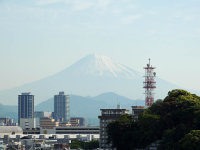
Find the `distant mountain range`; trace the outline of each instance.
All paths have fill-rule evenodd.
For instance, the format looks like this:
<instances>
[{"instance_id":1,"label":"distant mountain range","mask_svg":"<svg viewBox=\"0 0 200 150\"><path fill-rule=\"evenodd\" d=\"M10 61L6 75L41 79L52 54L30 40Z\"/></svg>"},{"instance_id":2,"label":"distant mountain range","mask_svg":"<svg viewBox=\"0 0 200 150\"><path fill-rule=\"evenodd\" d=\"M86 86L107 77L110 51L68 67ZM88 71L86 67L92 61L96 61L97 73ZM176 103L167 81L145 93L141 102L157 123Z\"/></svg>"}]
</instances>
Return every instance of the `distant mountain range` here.
<instances>
[{"instance_id":1,"label":"distant mountain range","mask_svg":"<svg viewBox=\"0 0 200 150\"><path fill-rule=\"evenodd\" d=\"M112 92L108 92L110 93L104 93L100 95L93 97L84 97L76 95L70 95L70 116L73 117L84 117L87 119L87 123L91 125L98 125L98 117L100 114L100 109L111 108L117 108L117 104L120 104L122 109L123 108L130 109L131 111L131 106L136 105L144 105L144 101L142 100L132 100L128 98L124 97ZM15 121L17 121L17 106L12 106L0 105L0 112L1 116L14 118ZM54 104L53 98L51 98L35 106L35 111L46 111L53 112L54 110L53 102Z\"/></svg>"},{"instance_id":2,"label":"distant mountain range","mask_svg":"<svg viewBox=\"0 0 200 150\"><path fill-rule=\"evenodd\" d=\"M143 74L138 72L133 69L121 64L116 63L109 58L105 56L93 54L83 58L69 67L60 72L46 78L8 90L0 91L0 103L7 105L17 105L17 96L23 92L31 92L31 94L35 95L35 104L38 104L52 97L60 91L65 91L66 94L72 94L84 96L93 96L98 95L102 93L109 92L113 92L131 99L144 99L143 79ZM164 98L169 90L174 89L179 87L164 80L158 78L156 79L157 85L155 99Z\"/></svg>"},{"instance_id":3,"label":"distant mountain range","mask_svg":"<svg viewBox=\"0 0 200 150\"><path fill-rule=\"evenodd\" d=\"M4 105L0 104L0 117L6 117L14 119L14 122L17 122L18 114L18 107L13 105Z\"/></svg>"},{"instance_id":4,"label":"distant mountain range","mask_svg":"<svg viewBox=\"0 0 200 150\"><path fill-rule=\"evenodd\" d=\"M104 93L95 97L85 97L74 95L70 95L70 116L73 117L85 117L87 120L88 124L94 125L98 125L98 116L101 114L100 109L113 108L117 108L117 105L120 104L121 108L123 108L130 109L130 113L131 111L131 106L136 105L144 106L144 101L142 100L132 100L128 98L124 97L112 92L108 92L110 93ZM41 103L37 105L35 109L38 111L53 111L54 103L53 98L48 99L48 100Z\"/></svg>"}]
</instances>

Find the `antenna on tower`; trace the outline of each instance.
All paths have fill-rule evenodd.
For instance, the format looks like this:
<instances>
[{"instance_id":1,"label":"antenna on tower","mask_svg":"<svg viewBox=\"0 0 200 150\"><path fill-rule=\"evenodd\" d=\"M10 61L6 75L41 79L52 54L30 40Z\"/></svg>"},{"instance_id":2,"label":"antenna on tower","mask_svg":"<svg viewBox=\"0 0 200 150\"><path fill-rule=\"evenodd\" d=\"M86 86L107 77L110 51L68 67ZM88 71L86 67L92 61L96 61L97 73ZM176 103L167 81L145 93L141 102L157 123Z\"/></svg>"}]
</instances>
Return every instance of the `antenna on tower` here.
<instances>
[{"instance_id":1,"label":"antenna on tower","mask_svg":"<svg viewBox=\"0 0 200 150\"><path fill-rule=\"evenodd\" d=\"M149 57L149 65L150 67L150 63L151 59Z\"/></svg>"},{"instance_id":2,"label":"antenna on tower","mask_svg":"<svg viewBox=\"0 0 200 150\"><path fill-rule=\"evenodd\" d=\"M144 86L143 88L145 88L145 106L147 106L147 107L152 105L154 102L154 95L153 91L156 87L156 85L155 87L156 83L154 79L156 76L156 72L154 72L155 67L150 66L150 60L151 60L149 57L149 64L147 64L147 67L144 67L145 70L145 74L144 78L145 76Z\"/></svg>"}]
</instances>

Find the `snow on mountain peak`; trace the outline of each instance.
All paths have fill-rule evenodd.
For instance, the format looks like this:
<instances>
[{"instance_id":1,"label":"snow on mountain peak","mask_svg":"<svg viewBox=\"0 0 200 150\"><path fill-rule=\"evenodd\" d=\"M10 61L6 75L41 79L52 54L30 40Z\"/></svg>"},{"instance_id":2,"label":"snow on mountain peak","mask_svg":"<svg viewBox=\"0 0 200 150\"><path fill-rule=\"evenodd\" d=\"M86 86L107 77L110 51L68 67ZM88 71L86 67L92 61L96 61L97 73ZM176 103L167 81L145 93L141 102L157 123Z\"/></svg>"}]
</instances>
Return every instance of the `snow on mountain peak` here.
<instances>
[{"instance_id":1,"label":"snow on mountain peak","mask_svg":"<svg viewBox=\"0 0 200 150\"><path fill-rule=\"evenodd\" d=\"M70 69L74 71L79 71L79 74L93 75L98 76L106 76L118 78L120 77L129 78L135 78L135 77L140 74L138 73L132 69L129 68L125 66L115 62L110 58L106 56L102 55L95 54L91 54L83 58L76 63L71 66Z\"/></svg>"}]
</instances>

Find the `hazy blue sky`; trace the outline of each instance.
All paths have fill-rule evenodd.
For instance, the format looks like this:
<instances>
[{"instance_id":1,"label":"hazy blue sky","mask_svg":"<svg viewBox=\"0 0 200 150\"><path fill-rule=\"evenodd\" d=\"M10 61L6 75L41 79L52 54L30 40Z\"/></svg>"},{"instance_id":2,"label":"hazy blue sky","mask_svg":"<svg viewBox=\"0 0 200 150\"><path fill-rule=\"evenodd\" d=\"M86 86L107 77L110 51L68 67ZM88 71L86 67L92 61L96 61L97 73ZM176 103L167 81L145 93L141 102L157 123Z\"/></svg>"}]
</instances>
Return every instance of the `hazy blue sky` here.
<instances>
[{"instance_id":1,"label":"hazy blue sky","mask_svg":"<svg viewBox=\"0 0 200 150\"><path fill-rule=\"evenodd\" d=\"M40 0L0 0L0 90L6 89L37 80L55 73L62 70L81 58L91 53L95 53L105 55L110 57L116 61L129 66L141 72L149 57L152 59L152 64L157 67L156 71L158 76L183 87L200 90L200 67L200 0L136 0Z\"/></svg>"}]
</instances>

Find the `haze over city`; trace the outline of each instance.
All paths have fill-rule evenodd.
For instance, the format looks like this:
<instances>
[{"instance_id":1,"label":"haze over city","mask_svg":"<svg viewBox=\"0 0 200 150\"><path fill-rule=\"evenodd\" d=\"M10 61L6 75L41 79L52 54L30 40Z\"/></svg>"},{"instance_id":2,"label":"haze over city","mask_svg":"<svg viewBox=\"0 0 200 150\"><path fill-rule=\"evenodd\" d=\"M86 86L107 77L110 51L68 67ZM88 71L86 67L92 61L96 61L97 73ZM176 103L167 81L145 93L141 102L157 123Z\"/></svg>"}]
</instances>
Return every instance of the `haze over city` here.
<instances>
[{"instance_id":1,"label":"haze over city","mask_svg":"<svg viewBox=\"0 0 200 150\"><path fill-rule=\"evenodd\" d=\"M53 149L78 150L82 149L101 150L131 150L135 149L156 150L200 150L200 70L198 66L200 62L200 43L200 0L173 0L169 1L153 0L0 0L0 127L0 149Z\"/></svg>"},{"instance_id":2,"label":"haze over city","mask_svg":"<svg viewBox=\"0 0 200 150\"><path fill-rule=\"evenodd\" d=\"M0 77L0 90L8 89L31 82L38 80L63 70L81 58L93 53L102 54L107 56L118 62L126 65L144 74L143 66L148 62L148 58L152 58L152 64L157 67L156 71L158 76L175 84L182 87L199 91L199 80L200 72L197 64L200 64L199 54L200 23L199 8L200 2L196 0L161 1L157 0L150 1L120 0L116 1L112 0L31 0L22 0L18 1L12 0L0 0L0 42L0 65L1 74Z\"/></svg>"}]
</instances>

